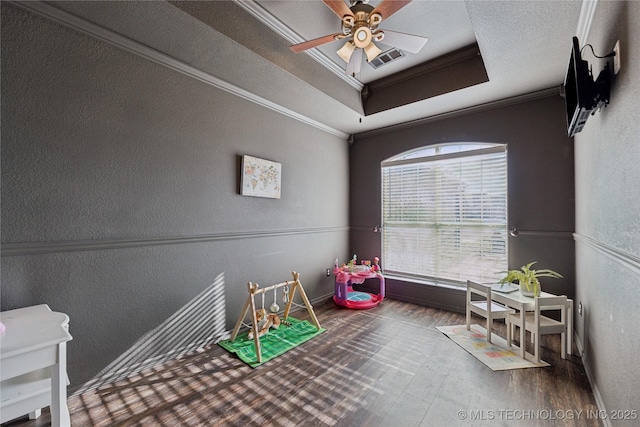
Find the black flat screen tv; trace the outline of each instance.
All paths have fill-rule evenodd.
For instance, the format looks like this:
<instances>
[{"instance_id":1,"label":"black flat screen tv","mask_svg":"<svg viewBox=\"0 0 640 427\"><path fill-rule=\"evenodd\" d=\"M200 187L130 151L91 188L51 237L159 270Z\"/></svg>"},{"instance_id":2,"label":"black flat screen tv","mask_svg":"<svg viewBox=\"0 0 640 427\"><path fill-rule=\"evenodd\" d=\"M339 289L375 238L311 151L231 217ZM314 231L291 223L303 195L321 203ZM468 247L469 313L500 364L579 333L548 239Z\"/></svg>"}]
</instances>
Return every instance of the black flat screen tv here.
<instances>
[{"instance_id":1,"label":"black flat screen tv","mask_svg":"<svg viewBox=\"0 0 640 427\"><path fill-rule=\"evenodd\" d=\"M589 70L588 62L582 59L579 46L579 42L577 37L573 37L571 54L564 84L568 136L571 137L582 130L589 116L596 105L595 98L597 98L596 90L592 75Z\"/></svg>"}]
</instances>

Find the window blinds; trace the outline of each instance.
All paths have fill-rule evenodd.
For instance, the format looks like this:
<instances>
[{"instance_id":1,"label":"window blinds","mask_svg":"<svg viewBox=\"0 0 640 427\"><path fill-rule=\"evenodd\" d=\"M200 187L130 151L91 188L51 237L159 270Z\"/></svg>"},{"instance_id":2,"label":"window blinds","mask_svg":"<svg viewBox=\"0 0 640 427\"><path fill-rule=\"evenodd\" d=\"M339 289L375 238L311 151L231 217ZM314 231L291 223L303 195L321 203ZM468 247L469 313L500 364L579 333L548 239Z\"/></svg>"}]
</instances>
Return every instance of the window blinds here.
<instances>
[{"instance_id":1,"label":"window blinds","mask_svg":"<svg viewBox=\"0 0 640 427\"><path fill-rule=\"evenodd\" d=\"M448 284L465 284L468 279L483 282L498 280L501 276L499 272L507 270L507 170L505 145L484 149L412 159L382 162L383 237L383 259L386 272Z\"/></svg>"}]
</instances>

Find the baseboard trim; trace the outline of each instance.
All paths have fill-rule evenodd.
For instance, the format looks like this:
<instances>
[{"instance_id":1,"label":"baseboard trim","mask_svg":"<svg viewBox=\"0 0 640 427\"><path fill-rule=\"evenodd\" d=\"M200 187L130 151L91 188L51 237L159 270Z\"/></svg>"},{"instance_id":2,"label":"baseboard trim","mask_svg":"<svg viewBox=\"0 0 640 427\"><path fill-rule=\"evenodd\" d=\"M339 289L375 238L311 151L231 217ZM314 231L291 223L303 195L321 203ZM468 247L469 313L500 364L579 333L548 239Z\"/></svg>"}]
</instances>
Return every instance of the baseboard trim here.
<instances>
[{"instance_id":1,"label":"baseboard trim","mask_svg":"<svg viewBox=\"0 0 640 427\"><path fill-rule=\"evenodd\" d=\"M640 274L640 258L619 249L615 248L591 238L574 232L573 236L576 243L589 249L594 251L619 265L631 270L636 274ZM607 411L605 404L594 377L588 354L578 335L575 335L574 340L581 356L581 360L588 380L591 386L598 410L606 415ZM611 420L607 417L601 417L602 422L605 427L612 426Z\"/></svg>"},{"instance_id":2,"label":"baseboard trim","mask_svg":"<svg viewBox=\"0 0 640 427\"><path fill-rule=\"evenodd\" d=\"M411 303L421 306L434 308L457 313L463 313L459 307L444 304L436 303L432 301L426 301L423 299L408 297L400 294L390 293L386 293L385 298L392 300L404 302Z\"/></svg>"},{"instance_id":3,"label":"baseboard trim","mask_svg":"<svg viewBox=\"0 0 640 427\"><path fill-rule=\"evenodd\" d=\"M203 243L232 240L251 239L269 237L280 237L293 235L343 232L349 230L349 226L327 227L258 231L222 233L188 236L174 236L154 238L124 238L97 240L85 240L29 243L8 243L0 245L0 253L2 257L68 252L118 249L167 245Z\"/></svg>"},{"instance_id":4,"label":"baseboard trim","mask_svg":"<svg viewBox=\"0 0 640 427\"><path fill-rule=\"evenodd\" d=\"M598 411L606 414L607 412L605 405L596 383L595 382L586 352L584 351L584 347L577 334L574 337L574 341L581 357L581 360L588 380L592 390ZM612 427L609 417L601 417L604 427Z\"/></svg>"},{"instance_id":5,"label":"baseboard trim","mask_svg":"<svg viewBox=\"0 0 640 427\"><path fill-rule=\"evenodd\" d=\"M77 396L89 390L93 390L107 383L112 383L118 380L126 378L144 369L150 368L188 354L195 352L199 349L214 345L221 340L230 338L232 330L225 330L211 340L199 340L145 360L121 367L117 370L113 372L104 372L99 374L95 377L81 385L69 388L68 392L70 396ZM329 303L332 299L333 293L320 296L310 300L311 306ZM303 306L299 306L293 305L290 313L292 314L307 309Z\"/></svg>"}]
</instances>

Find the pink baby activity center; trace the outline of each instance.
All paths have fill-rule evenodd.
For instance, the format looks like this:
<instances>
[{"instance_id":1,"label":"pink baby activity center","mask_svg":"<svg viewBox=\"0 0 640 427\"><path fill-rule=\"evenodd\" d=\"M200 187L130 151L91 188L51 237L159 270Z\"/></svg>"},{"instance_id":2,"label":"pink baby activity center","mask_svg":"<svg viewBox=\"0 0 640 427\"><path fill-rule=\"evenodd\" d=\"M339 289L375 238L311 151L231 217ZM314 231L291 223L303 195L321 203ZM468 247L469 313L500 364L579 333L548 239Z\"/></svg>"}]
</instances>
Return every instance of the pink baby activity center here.
<instances>
[{"instance_id":1,"label":"pink baby activity center","mask_svg":"<svg viewBox=\"0 0 640 427\"><path fill-rule=\"evenodd\" d=\"M384 299L385 293L385 284L381 269L379 265L379 258L375 256L373 264L369 261L363 261L358 266L355 254L348 264L344 264L339 268L337 258L334 266L335 284L334 302L338 305L353 309L367 309L377 306ZM379 283L379 291L377 294L361 291L354 291L353 284L363 284L366 279L378 279Z\"/></svg>"}]
</instances>

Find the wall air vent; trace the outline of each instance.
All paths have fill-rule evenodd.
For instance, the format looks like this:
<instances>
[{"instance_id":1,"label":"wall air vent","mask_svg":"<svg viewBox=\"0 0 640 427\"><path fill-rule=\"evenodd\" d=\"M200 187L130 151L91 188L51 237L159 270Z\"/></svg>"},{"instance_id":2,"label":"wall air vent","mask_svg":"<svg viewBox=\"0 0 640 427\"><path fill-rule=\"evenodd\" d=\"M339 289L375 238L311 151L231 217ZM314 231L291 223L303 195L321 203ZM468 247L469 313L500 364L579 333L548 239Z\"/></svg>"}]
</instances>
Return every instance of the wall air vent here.
<instances>
[{"instance_id":1,"label":"wall air vent","mask_svg":"<svg viewBox=\"0 0 640 427\"><path fill-rule=\"evenodd\" d=\"M391 62L395 61L405 56L404 52L396 48L394 48L380 54L375 58L368 63L375 69L376 69Z\"/></svg>"}]
</instances>

